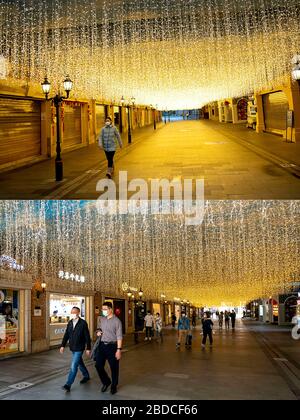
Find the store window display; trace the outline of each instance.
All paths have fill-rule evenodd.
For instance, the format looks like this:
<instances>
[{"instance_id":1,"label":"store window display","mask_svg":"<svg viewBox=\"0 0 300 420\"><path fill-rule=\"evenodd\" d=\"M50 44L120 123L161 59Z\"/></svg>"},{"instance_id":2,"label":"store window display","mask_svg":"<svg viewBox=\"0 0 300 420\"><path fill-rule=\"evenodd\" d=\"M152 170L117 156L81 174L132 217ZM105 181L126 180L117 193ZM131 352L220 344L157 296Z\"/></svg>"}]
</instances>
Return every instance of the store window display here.
<instances>
[{"instance_id":1,"label":"store window display","mask_svg":"<svg viewBox=\"0 0 300 420\"><path fill-rule=\"evenodd\" d=\"M51 294L50 297L50 345L55 346L60 344L70 318L71 311L74 306L80 308L81 314L81 318L85 319L85 298L78 296L61 295L55 294Z\"/></svg>"},{"instance_id":2,"label":"store window display","mask_svg":"<svg viewBox=\"0 0 300 420\"><path fill-rule=\"evenodd\" d=\"M1 355L19 351L19 332L18 317L19 313L18 302L18 291L10 290L6 289L2 289L0 292L0 355Z\"/></svg>"}]
</instances>

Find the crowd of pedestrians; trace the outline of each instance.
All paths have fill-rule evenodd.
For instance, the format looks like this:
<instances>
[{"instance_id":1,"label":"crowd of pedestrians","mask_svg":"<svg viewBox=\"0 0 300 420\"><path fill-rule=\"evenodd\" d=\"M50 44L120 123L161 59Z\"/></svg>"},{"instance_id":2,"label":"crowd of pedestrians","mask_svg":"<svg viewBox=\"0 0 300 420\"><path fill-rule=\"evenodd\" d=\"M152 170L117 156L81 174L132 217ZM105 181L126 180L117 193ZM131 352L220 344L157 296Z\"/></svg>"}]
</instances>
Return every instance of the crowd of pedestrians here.
<instances>
[{"instance_id":1,"label":"crowd of pedestrians","mask_svg":"<svg viewBox=\"0 0 300 420\"><path fill-rule=\"evenodd\" d=\"M82 374L81 384L85 384L90 381L90 374L84 362L83 357L84 353L94 361L96 371L102 384L101 390L104 394L110 387L111 394L117 394L119 378L119 365L122 355L123 331L122 323L118 317L114 314L112 302L104 302L102 309L102 314L98 319L95 342L93 346L87 322L80 317L80 309L76 307L72 309L69 322L61 344L60 352L63 354L68 343L72 355L72 359L70 371L63 389L65 392L70 392L79 370ZM191 319L185 311L181 311L179 318L172 312L171 319L172 328L176 330L176 350L180 350L184 345L186 349L191 349L194 332L196 328L198 318L195 312L191 315ZM149 309L144 319L144 323L145 341L151 342L152 340L156 340L156 342L163 343L163 319L158 311L154 316ZM210 347L213 346L214 323L210 312L201 313L200 320L200 333L202 336L202 349L205 349L208 338ZM236 313L233 309L231 312L227 311L216 312L219 328L221 331L225 320L225 329L230 330L230 321L232 330L235 330L236 317ZM111 376L108 374L105 368L106 361L109 363Z\"/></svg>"}]
</instances>

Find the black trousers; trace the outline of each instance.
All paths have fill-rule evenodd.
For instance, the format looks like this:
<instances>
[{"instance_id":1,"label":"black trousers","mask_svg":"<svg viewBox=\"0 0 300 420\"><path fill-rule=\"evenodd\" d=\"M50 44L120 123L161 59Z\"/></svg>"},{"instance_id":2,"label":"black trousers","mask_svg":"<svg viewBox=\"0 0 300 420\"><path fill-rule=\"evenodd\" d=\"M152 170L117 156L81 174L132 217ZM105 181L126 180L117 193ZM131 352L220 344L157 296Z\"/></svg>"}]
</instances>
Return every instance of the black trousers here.
<instances>
[{"instance_id":1,"label":"black trousers","mask_svg":"<svg viewBox=\"0 0 300 420\"><path fill-rule=\"evenodd\" d=\"M205 345L207 340L207 337L209 337L210 342L211 346L213 344L213 340L212 331L204 331L203 333L203 337L202 344Z\"/></svg>"},{"instance_id":2,"label":"black trousers","mask_svg":"<svg viewBox=\"0 0 300 420\"><path fill-rule=\"evenodd\" d=\"M112 152L105 151L106 157L108 162L108 166L109 168L113 168L114 166L114 161L115 151L110 151Z\"/></svg>"},{"instance_id":3,"label":"black trousers","mask_svg":"<svg viewBox=\"0 0 300 420\"><path fill-rule=\"evenodd\" d=\"M103 385L111 385L116 387L118 385L119 373L119 362L115 357L117 349L117 344L107 344L101 343L97 351L96 358L96 364L95 366L98 373L100 379ZM105 369L106 360L108 362L111 370L112 378L110 379Z\"/></svg>"},{"instance_id":4,"label":"black trousers","mask_svg":"<svg viewBox=\"0 0 300 420\"><path fill-rule=\"evenodd\" d=\"M152 338L153 334L153 328L151 327L146 327L146 338Z\"/></svg>"}]
</instances>

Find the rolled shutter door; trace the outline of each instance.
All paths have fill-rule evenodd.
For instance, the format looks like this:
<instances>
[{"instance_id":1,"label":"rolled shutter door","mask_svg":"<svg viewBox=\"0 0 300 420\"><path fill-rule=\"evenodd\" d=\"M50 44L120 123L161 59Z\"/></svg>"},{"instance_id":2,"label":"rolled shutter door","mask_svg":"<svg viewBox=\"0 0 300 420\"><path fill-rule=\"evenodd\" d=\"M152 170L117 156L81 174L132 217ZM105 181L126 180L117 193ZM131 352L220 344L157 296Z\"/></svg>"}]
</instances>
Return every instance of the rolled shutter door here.
<instances>
[{"instance_id":1,"label":"rolled shutter door","mask_svg":"<svg viewBox=\"0 0 300 420\"><path fill-rule=\"evenodd\" d=\"M284 134L286 127L287 110L289 109L288 99L283 91L280 91L268 94L263 96L264 117L265 123L265 131L280 134Z\"/></svg>"},{"instance_id":2,"label":"rolled shutter door","mask_svg":"<svg viewBox=\"0 0 300 420\"><path fill-rule=\"evenodd\" d=\"M81 126L81 106L74 106L66 104L64 106L64 125L63 144L63 148L66 149L77 145L82 143Z\"/></svg>"},{"instance_id":3,"label":"rolled shutter door","mask_svg":"<svg viewBox=\"0 0 300 420\"><path fill-rule=\"evenodd\" d=\"M4 98L0 98L0 165L6 164L41 155L41 107L40 102L32 100Z\"/></svg>"}]
</instances>

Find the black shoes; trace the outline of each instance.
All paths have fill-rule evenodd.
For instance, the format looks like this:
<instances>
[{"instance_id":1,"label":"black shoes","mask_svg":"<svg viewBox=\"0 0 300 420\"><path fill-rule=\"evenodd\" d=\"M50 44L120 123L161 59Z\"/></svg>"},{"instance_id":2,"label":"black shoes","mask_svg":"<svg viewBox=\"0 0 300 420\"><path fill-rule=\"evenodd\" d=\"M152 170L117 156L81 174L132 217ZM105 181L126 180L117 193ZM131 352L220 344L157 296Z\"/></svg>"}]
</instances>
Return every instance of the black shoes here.
<instances>
[{"instance_id":1,"label":"black shoes","mask_svg":"<svg viewBox=\"0 0 300 420\"><path fill-rule=\"evenodd\" d=\"M68 385L66 384L61 388L67 392L70 392L71 391L71 387Z\"/></svg>"},{"instance_id":2,"label":"black shoes","mask_svg":"<svg viewBox=\"0 0 300 420\"><path fill-rule=\"evenodd\" d=\"M109 385L103 385L101 391L102 393L106 392L108 388L109 388L111 384L107 384Z\"/></svg>"},{"instance_id":3,"label":"black shoes","mask_svg":"<svg viewBox=\"0 0 300 420\"><path fill-rule=\"evenodd\" d=\"M112 386L111 389L111 394L113 395L117 393L117 387L116 386Z\"/></svg>"},{"instance_id":4,"label":"black shoes","mask_svg":"<svg viewBox=\"0 0 300 420\"><path fill-rule=\"evenodd\" d=\"M86 378L83 378L80 382L80 384L84 384L88 382L89 380L90 382L90 378L84 377Z\"/></svg>"}]
</instances>

